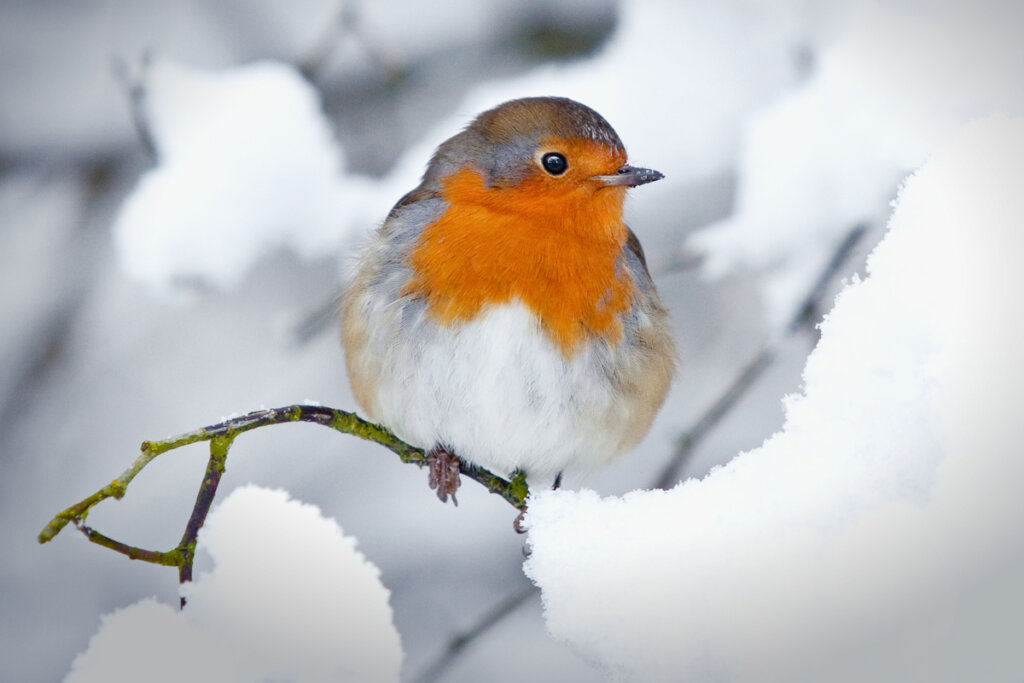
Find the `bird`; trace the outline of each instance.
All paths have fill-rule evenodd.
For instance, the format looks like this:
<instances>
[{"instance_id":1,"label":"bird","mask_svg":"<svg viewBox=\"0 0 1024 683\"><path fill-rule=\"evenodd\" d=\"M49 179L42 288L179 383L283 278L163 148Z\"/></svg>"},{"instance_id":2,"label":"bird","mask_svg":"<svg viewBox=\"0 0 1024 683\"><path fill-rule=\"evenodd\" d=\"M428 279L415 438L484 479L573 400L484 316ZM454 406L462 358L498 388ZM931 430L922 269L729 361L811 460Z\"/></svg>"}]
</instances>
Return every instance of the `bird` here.
<instances>
[{"instance_id":1,"label":"bird","mask_svg":"<svg viewBox=\"0 0 1024 683\"><path fill-rule=\"evenodd\" d=\"M622 219L626 190L664 178L661 172L629 165L624 145L612 126L592 108L565 97L529 97L508 101L482 113L436 149L418 186L399 199L357 257L353 276L342 296L340 318L347 373L354 398L369 418L428 453L429 483L443 503L459 489L459 460L507 476L521 470L531 488L556 485L564 471L588 473L636 445L645 436L666 395L676 368L676 351L668 314L650 277L641 243Z\"/></svg>"}]
</instances>

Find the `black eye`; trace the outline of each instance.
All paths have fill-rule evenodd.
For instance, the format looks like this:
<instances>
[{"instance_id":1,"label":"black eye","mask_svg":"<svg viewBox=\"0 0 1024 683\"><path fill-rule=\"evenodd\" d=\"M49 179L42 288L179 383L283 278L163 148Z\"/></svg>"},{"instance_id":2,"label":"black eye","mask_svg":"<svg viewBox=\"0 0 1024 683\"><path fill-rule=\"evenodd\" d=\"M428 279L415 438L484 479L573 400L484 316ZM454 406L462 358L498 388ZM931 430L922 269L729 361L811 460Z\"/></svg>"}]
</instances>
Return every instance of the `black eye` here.
<instances>
[{"instance_id":1,"label":"black eye","mask_svg":"<svg viewBox=\"0 0 1024 683\"><path fill-rule=\"evenodd\" d=\"M544 168L549 174L557 176L563 174L568 168L566 157L559 153L547 153L542 158L541 162Z\"/></svg>"}]
</instances>

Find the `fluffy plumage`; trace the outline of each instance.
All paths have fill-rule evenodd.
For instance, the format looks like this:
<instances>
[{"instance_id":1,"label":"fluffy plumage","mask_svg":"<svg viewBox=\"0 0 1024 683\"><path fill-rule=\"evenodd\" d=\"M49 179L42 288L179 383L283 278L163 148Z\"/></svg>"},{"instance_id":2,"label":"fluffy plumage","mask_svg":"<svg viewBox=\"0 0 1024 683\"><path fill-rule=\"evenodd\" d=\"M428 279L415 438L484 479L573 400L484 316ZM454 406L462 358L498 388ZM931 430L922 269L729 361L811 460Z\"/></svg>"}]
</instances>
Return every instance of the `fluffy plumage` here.
<instances>
[{"instance_id":1,"label":"fluffy plumage","mask_svg":"<svg viewBox=\"0 0 1024 683\"><path fill-rule=\"evenodd\" d=\"M342 326L348 372L355 397L367 414L407 441L427 449L443 446L471 462L505 474L523 468L533 483L552 480L561 470L599 466L637 443L646 432L665 395L674 370L675 353L666 314L648 274L639 243L621 219L626 187L659 178L660 174L627 166L625 149L612 127L593 110L565 98L529 98L506 103L480 115L469 127L437 148L420 185L398 202L362 256L358 271L342 302ZM568 169L556 175L545 171L541 160L553 152L568 159Z\"/></svg>"}]
</instances>

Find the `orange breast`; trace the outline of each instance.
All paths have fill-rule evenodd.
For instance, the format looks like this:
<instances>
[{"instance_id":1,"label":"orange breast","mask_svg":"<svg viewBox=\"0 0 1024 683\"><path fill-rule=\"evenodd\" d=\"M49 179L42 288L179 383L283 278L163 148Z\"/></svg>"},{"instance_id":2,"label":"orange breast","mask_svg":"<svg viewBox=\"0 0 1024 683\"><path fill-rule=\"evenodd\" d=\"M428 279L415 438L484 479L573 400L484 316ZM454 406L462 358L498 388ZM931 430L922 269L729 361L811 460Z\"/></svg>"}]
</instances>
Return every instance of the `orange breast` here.
<instances>
[{"instance_id":1,"label":"orange breast","mask_svg":"<svg viewBox=\"0 0 1024 683\"><path fill-rule=\"evenodd\" d=\"M541 176L528 178L515 188L488 188L477 171L466 167L446 178L442 194L450 206L437 221L425 228L408 261L415 273L404 293L426 299L429 313L445 325L471 320L489 305L519 300L538 316L544 332L569 358L588 335L597 335L615 344L622 336L622 325L618 316L631 305L633 282L626 272L616 272L616 263L628 233L622 221L623 188L599 188L587 183L566 184Z\"/></svg>"}]
</instances>

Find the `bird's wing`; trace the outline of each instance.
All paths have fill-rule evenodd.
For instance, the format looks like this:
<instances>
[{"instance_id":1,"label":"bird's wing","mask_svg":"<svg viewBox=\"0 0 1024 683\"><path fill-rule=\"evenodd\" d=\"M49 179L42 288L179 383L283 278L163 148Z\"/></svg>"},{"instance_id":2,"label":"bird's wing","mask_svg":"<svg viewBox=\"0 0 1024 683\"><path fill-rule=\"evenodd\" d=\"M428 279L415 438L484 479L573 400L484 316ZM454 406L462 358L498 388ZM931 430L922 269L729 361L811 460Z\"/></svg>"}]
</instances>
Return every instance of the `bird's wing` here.
<instances>
[{"instance_id":1,"label":"bird's wing","mask_svg":"<svg viewBox=\"0 0 1024 683\"><path fill-rule=\"evenodd\" d=\"M435 189L427 188L423 184L408 192L393 206L388 215L389 219L393 217L400 209L410 204L430 199L440 197L439 193Z\"/></svg>"},{"instance_id":2,"label":"bird's wing","mask_svg":"<svg viewBox=\"0 0 1024 683\"><path fill-rule=\"evenodd\" d=\"M650 277L643 248L637 236L631 229L627 227L628 236L625 246L638 260L643 270L645 276Z\"/></svg>"}]
</instances>

